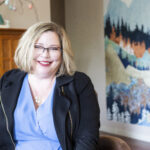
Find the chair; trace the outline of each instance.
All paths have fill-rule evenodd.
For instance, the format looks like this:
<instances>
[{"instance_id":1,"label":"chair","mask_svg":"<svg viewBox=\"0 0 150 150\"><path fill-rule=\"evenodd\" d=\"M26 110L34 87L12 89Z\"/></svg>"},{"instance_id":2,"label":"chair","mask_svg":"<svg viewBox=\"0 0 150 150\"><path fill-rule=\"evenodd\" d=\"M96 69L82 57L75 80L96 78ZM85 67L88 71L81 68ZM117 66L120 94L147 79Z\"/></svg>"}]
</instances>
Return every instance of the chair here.
<instances>
[{"instance_id":1,"label":"chair","mask_svg":"<svg viewBox=\"0 0 150 150\"><path fill-rule=\"evenodd\" d=\"M114 136L106 135L100 135L99 142L99 150L131 150L131 149L127 143L122 139Z\"/></svg>"}]
</instances>

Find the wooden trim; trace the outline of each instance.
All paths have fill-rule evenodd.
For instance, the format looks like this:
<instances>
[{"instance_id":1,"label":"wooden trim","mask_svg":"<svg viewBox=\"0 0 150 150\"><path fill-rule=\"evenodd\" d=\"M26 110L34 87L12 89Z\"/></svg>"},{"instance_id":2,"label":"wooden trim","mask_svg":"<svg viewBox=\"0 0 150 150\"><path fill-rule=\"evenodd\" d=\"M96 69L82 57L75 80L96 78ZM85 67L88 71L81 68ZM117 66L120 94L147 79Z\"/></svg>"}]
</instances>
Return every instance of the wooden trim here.
<instances>
[{"instance_id":1,"label":"wooden trim","mask_svg":"<svg viewBox=\"0 0 150 150\"><path fill-rule=\"evenodd\" d=\"M6 28L2 29L1 27L0 31L0 35L19 35L26 31L26 29L20 29Z\"/></svg>"}]
</instances>

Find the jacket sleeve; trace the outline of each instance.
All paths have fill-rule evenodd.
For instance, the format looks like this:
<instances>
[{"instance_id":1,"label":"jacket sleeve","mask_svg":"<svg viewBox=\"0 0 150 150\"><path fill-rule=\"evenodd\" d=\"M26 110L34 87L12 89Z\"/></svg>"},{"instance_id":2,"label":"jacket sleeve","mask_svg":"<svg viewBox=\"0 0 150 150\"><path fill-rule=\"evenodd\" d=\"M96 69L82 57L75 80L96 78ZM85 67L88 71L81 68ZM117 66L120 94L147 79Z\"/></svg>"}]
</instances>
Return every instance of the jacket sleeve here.
<instances>
[{"instance_id":1,"label":"jacket sleeve","mask_svg":"<svg viewBox=\"0 0 150 150\"><path fill-rule=\"evenodd\" d=\"M78 76L76 80L75 87L76 87L79 99L80 111L80 119L79 128L76 135L75 142L75 146L74 150L97 150L98 148L99 134L100 120L100 113L99 106L96 93L95 92L93 85L89 77L84 74L82 76Z\"/></svg>"}]
</instances>

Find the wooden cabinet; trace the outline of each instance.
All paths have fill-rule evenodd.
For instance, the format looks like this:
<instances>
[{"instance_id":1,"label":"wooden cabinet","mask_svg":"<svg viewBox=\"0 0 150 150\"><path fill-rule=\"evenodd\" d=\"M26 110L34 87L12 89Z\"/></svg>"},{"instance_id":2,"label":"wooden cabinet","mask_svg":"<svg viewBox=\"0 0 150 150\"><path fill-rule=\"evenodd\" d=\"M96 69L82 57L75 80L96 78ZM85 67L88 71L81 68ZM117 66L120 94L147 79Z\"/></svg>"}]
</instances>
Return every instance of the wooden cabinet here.
<instances>
[{"instance_id":1,"label":"wooden cabinet","mask_svg":"<svg viewBox=\"0 0 150 150\"><path fill-rule=\"evenodd\" d=\"M22 29L0 29L0 78L3 74L3 73L13 68L16 68L15 64L13 59L15 50L17 46L19 40L21 36L24 32L26 30Z\"/></svg>"}]
</instances>

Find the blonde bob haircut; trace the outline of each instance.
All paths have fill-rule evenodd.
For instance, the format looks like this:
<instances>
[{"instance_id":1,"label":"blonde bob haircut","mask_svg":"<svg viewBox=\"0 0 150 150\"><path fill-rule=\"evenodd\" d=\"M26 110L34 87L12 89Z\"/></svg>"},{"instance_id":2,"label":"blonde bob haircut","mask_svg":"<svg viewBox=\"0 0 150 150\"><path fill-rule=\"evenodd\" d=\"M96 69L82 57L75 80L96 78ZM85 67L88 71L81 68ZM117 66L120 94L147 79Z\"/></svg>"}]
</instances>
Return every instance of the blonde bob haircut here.
<instances>
[{"instance_id":1,"label":"blonde bob haircut","mask_svg":"<svg viewBox=\"0 0 150 150\"><path fill-rule=\"evenodd\" d=\"M69 40L65 31L63 28L55 23L51 22L40 22L38 23L37 23L28 28L21 38L15 52L14 60L19 69L20 69L26 72L31 73L31 66L33 57L34 45L36 42L44 32L50 31L55 32L58 36L60 41L62 56L62 62L57 73L57 76L64 75L64 74L69 75L73 75L76 69L73 57L73 53L71 47L70 40Z\"/></svg>"}]
</instances>

